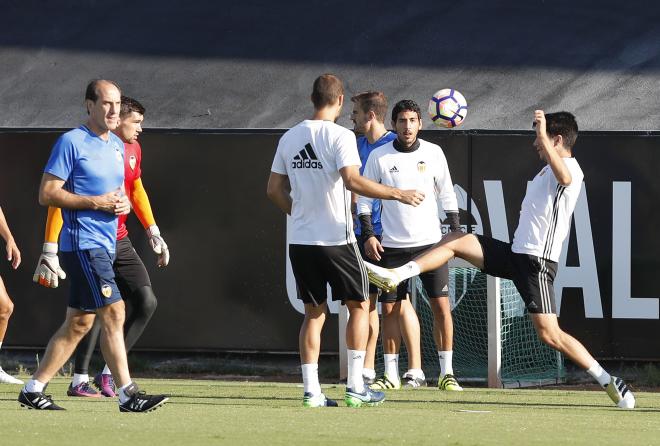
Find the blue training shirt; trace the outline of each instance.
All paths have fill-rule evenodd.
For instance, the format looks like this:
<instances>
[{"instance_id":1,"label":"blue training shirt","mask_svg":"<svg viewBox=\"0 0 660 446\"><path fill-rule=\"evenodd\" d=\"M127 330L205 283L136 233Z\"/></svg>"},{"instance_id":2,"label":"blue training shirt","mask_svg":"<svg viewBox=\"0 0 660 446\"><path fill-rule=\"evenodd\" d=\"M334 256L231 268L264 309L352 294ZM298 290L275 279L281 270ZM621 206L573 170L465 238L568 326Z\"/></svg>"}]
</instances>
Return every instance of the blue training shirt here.
<instances>
[{"instance_id":1,"label":"blue training shirt","mask_svg":"<svg viewBox=\"0 0 660 446\"><path fill-rule=\"evenodd\" d=\"M361 162L360 173L362 175L368 158L371 152L375 149L395 139L396 139L396 133L388 131L378 140L371 145L365 136L362 136L357 139L358 150ZM382 234L381 213L381 204L380 200L374 200L373 203L371 217L374 233L379 236ZM361 225L358 220L355 229L355 233L358 237L361 233Z\"/></svg>"},{"instance_id":2,"label":"blue training shirt","mask_svg":"<svg viewBox=\"0 0 660 446\"><path fill-rule=\"evenodd\" d=\"M88 196L97 196L122 188L124 179L124 145L120 138L110 132L108 141L104 141L84 125L62 135L54 145L44 171L65 181L64 189L77 195ZM74 251L103 248L112 254L115 254L118 218L114 215L103 211L62 209L63 225L59 245L61 251Z\"/></svg>"}]
</instances>

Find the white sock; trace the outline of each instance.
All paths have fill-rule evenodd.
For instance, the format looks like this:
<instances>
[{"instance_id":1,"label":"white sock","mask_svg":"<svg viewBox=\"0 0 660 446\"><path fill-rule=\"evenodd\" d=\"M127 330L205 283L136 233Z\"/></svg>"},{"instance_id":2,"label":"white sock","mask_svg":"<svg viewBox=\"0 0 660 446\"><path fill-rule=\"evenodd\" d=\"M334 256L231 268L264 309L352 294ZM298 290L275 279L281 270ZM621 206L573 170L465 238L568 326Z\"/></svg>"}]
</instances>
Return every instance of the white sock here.
<instances>
[{"instance_id":1,"label":"white sock","mask_svg":"<svg viewBox=\"0 0 660 446\"><path fill-rule=\"evenodd\" d=\"M102 372L102 374L110 374L110 375L112 374L107 364L106 364Z\"/></svg>"},{"instance_id":2,"label":"white sock","mask_svg":"<svg viewBox=\"0 0 660 446\"><path fill-rule=\"evenodd\" d=\"M439 361L441 372L441 376L445 377L444 376L448 374L453 374L453 370L452 361L453 351L438 351Z\"/></svg>"},{"instance_id":3,"label":"white sock","mask_svg":"<svg viewBox=\"0 0 660 446\"><path fill-rule=\"evenodd\" d=\"M129 400L131 396L126 395L125 390L127 388L132 384L131 380L129 383L124 386L120 387L118 392L119 402L119 403L123 403Z\"/></svg>"},{"instance_id":4,"label":"white sock","mask_svg":"<svg viewBox=\"0 0 660 446\"><path fill-rule=\"evenodd\" d=\"M413 378L418 378L425 379L425 375L422 369L409 369L405 374Z\"/></svg>"},{"instance_id":5,"label":"white sock","mask_svg":"<svg viewBox=\"0 0 660 446\"><path fill-rule=\"evenodd\" d=\"M395 272L400 280L401 281L416 276L420 274L420 267L415 261L411 261L403 265L394 269Z\"/></svg>"},{"instance_id":6,"label":"white sock","mask_svg":"<svg viewBox=\"0 0 660 446\"><path fill-rule=\"evenodd\" d=\"M398 362L399 358L399 354L384 354L384 360L385 370L384 372L387 376L390 381L395 384L400 382L399 373L399 366Z\"/></svg>"},{"instance_id":7,"label":"white sock","mask_svg":"<svg viewBox=\"0 0 660 446\"><path fill-rule=\"evenodd\" d=\"M321 394L321 389L318 376L318 364L314 363L308 364L301 364L302 374L303 380L304 392L308 392L315 396Z\"/></svg>"},{"instance_id":8,"label":"white sock","mask_svg":"<svg viewBox=\"0 0 660 446\"><path fill-rule=\"evenodd\" d=\"M79 374L75 373L72 380L72 386L75 387L82 383L87 382L89 382L89 378L88 374Z\"/></svg>"},{"instance_id":9,"label":"white sock","mask_svg":"<svg viewBox=\"0 0 660 446\"><path fill-rule=\"evenodd\" d=\"M30 379L26 385L25 386L25 391L30 392L43 392L44 386L45 388L45 383L43 383L34 379Z\"/></svg>"},{"instance_id":10,"label":"white sock","mask_svg":"<svg viewBox=\"0 0 660 446\"><path fill-rule=\"evenodd\" d=\"M597 361L594 361L593 365L586 372L591 375L595 379L597 380L599 384L603 387L607 386L610 382L611 378L610 374L603 369Z\"/></svg>"},{"instance_id":11,"label":"white sock","mask_svg":"<svg viewBox=\"0 0 660 446\"><path fill-rule=\"evenodd\" d=\"M348 368L347 387L358 393L362 393L364 390L363 370L366 351L361 351L348 349Z\"/></svg>"},{"instance_id":12,"label":"white sock","mask_svg":"<svg viewBox=\"0 0 660 446\"><path fill-rule=\"evenodd\" d=\"M363 368L363 372L362 373L364 378L369 379L375 379L376 373L374 369L368 368Z\"/></svg>"}]
</instances>

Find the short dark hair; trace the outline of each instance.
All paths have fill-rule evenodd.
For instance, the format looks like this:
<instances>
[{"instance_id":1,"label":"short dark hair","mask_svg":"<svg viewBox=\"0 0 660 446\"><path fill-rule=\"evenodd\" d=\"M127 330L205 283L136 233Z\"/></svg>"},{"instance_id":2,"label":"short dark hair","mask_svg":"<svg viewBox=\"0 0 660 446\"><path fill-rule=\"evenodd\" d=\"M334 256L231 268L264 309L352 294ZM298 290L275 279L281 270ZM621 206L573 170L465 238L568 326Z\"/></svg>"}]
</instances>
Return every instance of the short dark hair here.
<instances>
[{"instance_id":1,"label":"short dark hair","mask_svg":"<svg viewBox=\"0 0 660 446\"><path fill-rule=\"evenodd\" d=\"M316 109L318 110L333 104L344 94L343 83L338 77L332 74L323 74L314 81L311 99Z\"/></svg>"},{"instance_id":2,"label":"short dark hair","mask_svg":"<svg viewBox=\"0 0 660 446\"><path fill-rule=\"evenodd\" d=\"M357 104L360 109L365 113L372 111L379 122L383 123L384 121L387 110L387 99L383 92L377 91L367 91L355 95L351 97L351 101Z\"/></svg>"},{"instance_id":3,"label":"short dark hair","mask_svg":"<svg viewBox=\"0 0 660 446\"><path fill-rule=\"evenodd\" d=\"M545 114L546 122L546 132L551 136L562 135L563 144L566 149L572 150L578 136L578 125L575 117L572 113L564 111ZM533 126L535 128L535 122Z\"/></svg>"},{"instance_id":4,"label":"short dark hair","mask_svg":"<svg viewBox=\"0 0 660 446\"><path fill-rule=\"evenodd\" d=\"M421 110L418 104L412 100L406 99L407 100L402 100L396 103L393 108L391 116L393 122L396 122L399 113L403 111L411 111L415 112L421 121Z\"/></svg>"},{"instance_id":5,"label":"short dark hair","mask_svg":"<svg viewBox=\"0 0 660 446\"><path fill-rule=\"evenodd\" d=\"M128 115L133 112L143 115L145 114L145 108L140 102L135 99L125 96L121 96L121 101L120 116L124 116Z\"/></svg>"},{"instance_id":6,"label":"short dark hair","mask_svg":"<svg viewBox=\"0 0 660 446\"><path fill-rule=\"evenodd\" d=\"M98 101L98 94L97 89L99 84L104 82L109 83L115 86L121 93L121 89L117 83L113 81L104 79L94 79L87 84L85 95L85 100L90 100L94 102Z\"/></svg>"}]
</instances>

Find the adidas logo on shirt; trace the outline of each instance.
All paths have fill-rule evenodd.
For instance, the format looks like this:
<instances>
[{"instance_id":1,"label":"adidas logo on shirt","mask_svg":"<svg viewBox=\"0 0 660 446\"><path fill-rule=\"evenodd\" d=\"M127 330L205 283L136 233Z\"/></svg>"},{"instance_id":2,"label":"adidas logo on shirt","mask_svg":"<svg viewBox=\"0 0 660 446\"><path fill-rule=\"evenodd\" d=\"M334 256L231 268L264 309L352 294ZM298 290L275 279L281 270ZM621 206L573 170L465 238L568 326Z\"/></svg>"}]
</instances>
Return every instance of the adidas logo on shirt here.
<instances>
[{"instance_id":1,"label":"adidas logo on shirt","mask_svg":"<svg viewBox=\"0 0 660 446\"><path fill-rule=\"evenodd\" d=\"M318 159L310 143L308 143L293 159L292 164L292 168L306 168L321 169L323 168L322 164Z\"/></svg>"},{"instance_id":2,"label":"adidas logo on shirt","mask_svg":"<svg viewBox=\"0 0 660 446\"><path fill-rule=\"evenodd\" d=\"M398 173L399 171L396 166L394 166L388 170L390 171L388 172L394 173Z\"/></svg>"}]
</instances>

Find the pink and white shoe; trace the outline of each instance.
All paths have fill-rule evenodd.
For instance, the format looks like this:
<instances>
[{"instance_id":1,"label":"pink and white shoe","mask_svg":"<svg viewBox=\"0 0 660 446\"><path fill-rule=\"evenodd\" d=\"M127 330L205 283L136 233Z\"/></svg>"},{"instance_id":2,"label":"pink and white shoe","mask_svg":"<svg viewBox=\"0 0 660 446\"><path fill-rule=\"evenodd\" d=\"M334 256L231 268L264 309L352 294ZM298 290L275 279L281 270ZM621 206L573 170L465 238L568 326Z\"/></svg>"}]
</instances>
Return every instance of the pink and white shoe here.
<instances>
[{"instance_id":1,"label":"pink and white shoe","mask_svg":"<svg viewBox=\"0 0 660 446\"><path fill-rule=\"evenodd\" d=\"M70 385L67 391L67 396L78 397L85 397L98 398L102 395L99 393L90 386L88 382L82 382L76 386Z\"/></svg>"},{"instance_id":2,"label":"pink and white shoe","mask_svg":"<svg viewBox=\"0 0 660 446\"><path fill-rule=\"evenodd\" d=\"M100 373L95 376L94 381L95 386L100 390L102 395L106 397L114 397L116 396L114 380L111 374L106 374Z\"/></svg>"}]
</instances>

